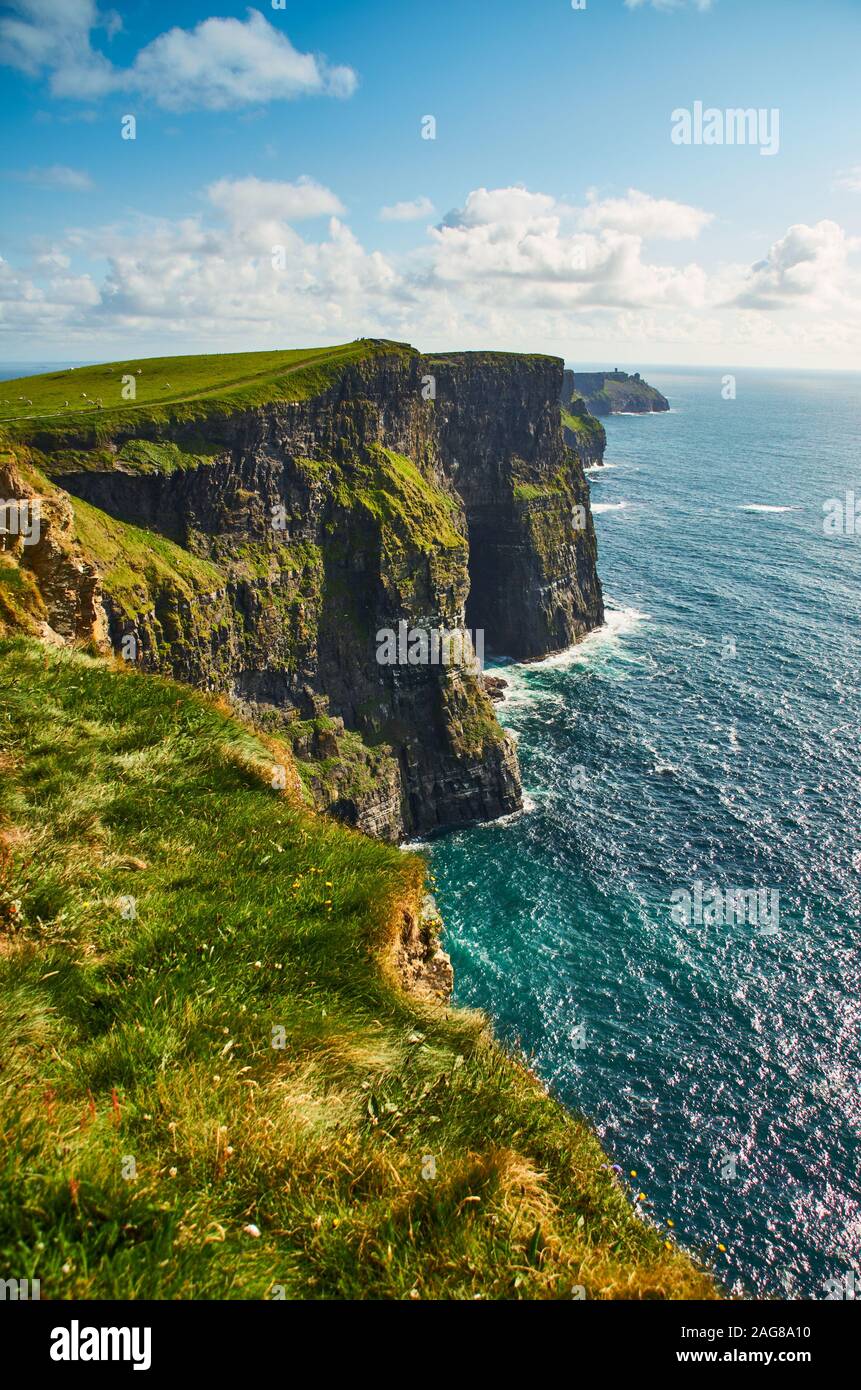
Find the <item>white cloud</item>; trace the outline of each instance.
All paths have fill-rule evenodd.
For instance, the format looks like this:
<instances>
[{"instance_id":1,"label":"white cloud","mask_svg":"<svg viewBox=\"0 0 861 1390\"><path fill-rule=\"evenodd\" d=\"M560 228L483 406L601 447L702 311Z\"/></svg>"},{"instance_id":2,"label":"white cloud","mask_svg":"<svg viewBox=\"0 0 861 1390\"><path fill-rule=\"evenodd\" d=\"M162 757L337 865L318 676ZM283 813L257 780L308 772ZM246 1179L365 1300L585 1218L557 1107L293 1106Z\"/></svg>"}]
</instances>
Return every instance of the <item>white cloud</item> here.
<instances>
[{"instance_id":1,"label":"white cloud","mask_svg":"<svg viewBox=\"0 0 861 1390\"><path fill-rule=\"evenodd\" d=\"M858 165L837 175L834 185L836 189L856 193L861 193L861 165Z\"/></svg>"},{"instance_id":2,"label":"white cloud","mask_svg":"<svg viewBox=\"0 0 861 1390\"><path fill-rule=\"evenodd\" d=\"M665 302L693 305L703 302L705 276L695 265L679 269L648 265L642 258L643 235L616 229L610 212L603 227L601 214L594 217L595 231L580 230L584 215L547 195L533 193L519 186L494 190L479 189L470 194L463 208L450 213L432 233L435 246L433 273L441 283L503 282L510 304L519 294L534 304L538 295L567 308L588 304L621 306ZM666 234L667 216L654 213L661 204L642 195L652 223Z\"/></svg>"},{"instance_id":3,"label":"white cloud","mask_svg":"<svg viewBox=\"0 0 861 1390\"><path fill-rule=\"evenodd\" d=\"M314 55L300 53L285 34L271 25L259 12L250 9L247 20L209 18L190 30L175 28L158 37L137 55L131 76L134 87L166 109L178 111L200 108L218 110L310 95L350 96L358 83L354 71L346 66L331 67Z\"/></svg>"},{"instance_id":4,"label":"white cloud","mask_svg":"<svg viewBox=\"0 0 861 1390\"><path fill-rule=\"evenodd\" d=\"M210 186L207 191L210 202L224 213L234 225L247 226L260 222L291 222L324 215L343 214L344 208L339 198L330 190L307 176L300 177L295 183L260 180L253 176L238 180L222 179Z\"/></svg>"},{"instance_id":5,"label":"white cloud","mask_svg":"<svg viewBox=\"0 0 861 1390\"><path fill-rule=\"evenodd\" d=\"M68 269L71 263L71 258L66 254L56 250L51 250L38 255L35 262L38 269L47 272Z\"/></svg>"},{"instance_id":6,"label":"white cloud","mask_svg":"<svg viewBox=\"0 0 861 1390\"><path fill-rule=\"evenodd\" d=\"M425 196L420 196L410 201L404 201L380 208L379 219L386 222L406 222L423 219L432 216L434 207L430 199Z\"/></svg>"},{"instance_id":7,"label":"white cloud","mask_svg":"<svg viewBox=\"0 0 861 1390\"><path fill-rule=\"evenodd\" d=\"M448 227L468 228L498 224L546 226L559 224L556 215L557 201L549 195L531 192L522 186L511 186L506 188L489 190L482 188L470 192L463 208L454 210L445 216L444 225Z\"/></svg>"},{"instance_id":8,"label":"white cloud","mask_svg":"<svg viewBox=\"0 0 861 1390\"><path fill-rule=\"evenodd\" d=\"M713 214L692 206L665 199L658 199L634 189L629 189L626 197L600 200L591 192L589 196L589 204L579 219L580 226L587 230L610 229L649 238L662 238L672 240L695 239L704 228L715 219Z\"/></svg>"},{"instance_id":9,"label":"white cloud","mask_svg":"<svg viewBox=\"0 0 861 1390\"><path fill-rule=\"evenodd\" d=\"M106 56L91 47L90 34L97 29L115 30L115 15L100 16L95 0L63 0L59 5L53 0L12 0L7 7L10 12L0 20L0 64L14 67L35 78L50 71L54 95L69 95L87 99L104 95L117 87L117 74Z\"/></svg>"},{"instance_id":10,"label":"white cloud","mask_svg":"<svg viewBox=\"0 0 861 1390\"><path fill-rule=\"evenodd\" d=\"M118 69L91 42L92 34L101 28L110 37L122 23L114 12L101 14L93 0L11 0L11 14L0 20L0 62L36 77L48 72L54 96L87 101L120 91L142 96L167 110L223 110L310 95L350 96L358 83L355 72L347 66L331 66L317 55L300 53L284 33L251 8L245 21L232 18L208 18L189 31L174 27L141 49L130 68Z\"/></svg>"},{"instance_id":11,"label":"white cloud","mask_svg":"<svg viewBox=\"0 0 861 1390\"><path fill-rule=\"evenodd\" d=\"M44 189L55 189L73 191L89 191L95 186L87 172L60 165L44 167L32 167L26 171L14 172L13 176L18 179Z\"/></svg>"},{"instance_id":12,"label":"white cloud","mask_svg":"<svg viewBox=\"0 0 861 1390\"><path fill-rule=\"evenodd\" d=\"M790 227L784 236L773 244L766 258L756 263L750 268L736 302L740 307L758 309L780 309L805 303L823 308L843 300L848 288L848 255L861 243L848 237L839 225L829 220L823 220L812 226L797 224Z\"/></svg>"},{"instance_id":13,"label":"white cloud","mask_svg":"<svg viewBox=\"0 0 861 1390\"><path fill-rule=\"evenodd\" d=\"M799 362L806 351L817 365L861 365L861 291L851 258L857 244L834 222L790 228L755 267L727 266L711 271L694 261L680 264L650 255L647 237L612 225L581 229L582 210L523 188L473 190L461 208L428 232L417 228L414 248L397 257L364 247L345 223L337 194L307 177L292 184L246 179L211 184L197 214L177 219L144 218L70 233L37 246L30 271L0 262L0 336L27 342L93 357L153 352L310 345L368 336L407 339L427 349L489 347L552 352L570 357L680 361ZM666 220L652 215L652 198L640 225L666 233ZM321 215L322 227L305 221Z\"/></svg>"}]
</instances>

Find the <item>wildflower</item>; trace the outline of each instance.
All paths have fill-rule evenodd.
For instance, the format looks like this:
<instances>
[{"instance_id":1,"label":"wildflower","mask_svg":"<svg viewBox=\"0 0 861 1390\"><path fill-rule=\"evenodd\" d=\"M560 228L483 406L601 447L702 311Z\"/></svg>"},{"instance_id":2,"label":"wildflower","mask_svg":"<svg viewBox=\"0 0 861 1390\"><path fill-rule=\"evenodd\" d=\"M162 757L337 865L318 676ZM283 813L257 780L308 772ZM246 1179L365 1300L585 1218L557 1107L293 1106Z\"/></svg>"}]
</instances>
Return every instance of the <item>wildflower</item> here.
<instances>
[{"instance_id":1,"label":"wildflower","mask_svg":"<svg viewBox=\"0 0 861 1390\"><path fill-rule=\"evenodd\" d=\"M242 1228L244 1233L254 1238L259 1238L261 1233L257 1225L253 1223L249 1223Z\"/></svg>"}]
</instances>

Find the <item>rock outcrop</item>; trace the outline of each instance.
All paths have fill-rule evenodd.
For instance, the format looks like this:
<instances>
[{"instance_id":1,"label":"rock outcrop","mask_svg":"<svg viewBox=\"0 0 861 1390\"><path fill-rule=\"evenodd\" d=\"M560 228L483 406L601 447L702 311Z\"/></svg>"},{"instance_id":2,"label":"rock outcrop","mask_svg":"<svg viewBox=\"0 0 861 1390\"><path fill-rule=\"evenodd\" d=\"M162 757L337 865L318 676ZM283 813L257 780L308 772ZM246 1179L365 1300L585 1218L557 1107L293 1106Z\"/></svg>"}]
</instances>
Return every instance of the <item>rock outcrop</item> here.
<instances>
[{"instance_id":1,"label":"rock outcrop","mask_svg":"<svg viewBox=\"0 0 861 1390\"><path fill-rule=\"evenodd\" d=\"M20 468L16 455L0 447L0 506L5 514L0 516L0 628L27 633L56 644L94 641L104 645L108 639L105 614L100 602L100 582L96 567L83 556L76 542L74 510L70 499L61 491L49 485L40 487L29 470ZM9 504L24 509L36 520L26 541L18 527L10 528L5 510Z\"/></svg>"},{"instance_id":2,"label":"rock outcrop","mask_svg":"<svg viewBox=\"0 0 861 1390\"><path fill-rule=\"evenodd\" d=\"M381 662L379 633L405 622L425 630L483 629L486 648L518 658L540 657L570 645L604 621L594 534L581 458L564 443L559 417L562 363L554 358L484 353L424 357L400 345L372 344L367 357L348 365L318 394L184 420L180 412L147 422L99 420L99 439L65 436L59 446L34 430L32 457L74 514L77 548L113 650L142 666L223 694L290 736L298 766L318 803L340 818L390 839L508 813L521 805L514 744L500 727L480 674L469 666Z\"/></svg>"}]
</instances>

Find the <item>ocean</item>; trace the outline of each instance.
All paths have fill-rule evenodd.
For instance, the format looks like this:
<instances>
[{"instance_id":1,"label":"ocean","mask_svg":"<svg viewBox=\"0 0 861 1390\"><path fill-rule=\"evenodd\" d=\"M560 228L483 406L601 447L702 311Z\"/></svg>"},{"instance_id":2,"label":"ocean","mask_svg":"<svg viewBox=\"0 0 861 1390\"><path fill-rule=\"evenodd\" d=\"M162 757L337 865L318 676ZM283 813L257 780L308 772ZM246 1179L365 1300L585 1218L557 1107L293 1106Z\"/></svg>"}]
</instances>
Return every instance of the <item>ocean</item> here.
<instances>
[{"instance_id":1,"label":"ocean","mask_svg":"<svg viewBox=\"0 0 861 1390\"><path fill-rule=\"evenodd\" d=\"M722 371L644 370L642 374L668 396L671 413L607 419L607 467L589 473L608 617L606 628L566 654L533 665L498 664L510 687L499 716L517 738L528 810L513 818L448 834L429 847L459 1004L486 1009L503 1039L522 1049L555 1095L588 1118L646 1220L712 1265L725 1286L739 1293L795 1298L851 1297L861 1286L861 1013L859 955L861 904L861 522L840 521L848 489L861 500L861 376L737 371L735 399L726 399Z\"/></svg>"}]
</instances>

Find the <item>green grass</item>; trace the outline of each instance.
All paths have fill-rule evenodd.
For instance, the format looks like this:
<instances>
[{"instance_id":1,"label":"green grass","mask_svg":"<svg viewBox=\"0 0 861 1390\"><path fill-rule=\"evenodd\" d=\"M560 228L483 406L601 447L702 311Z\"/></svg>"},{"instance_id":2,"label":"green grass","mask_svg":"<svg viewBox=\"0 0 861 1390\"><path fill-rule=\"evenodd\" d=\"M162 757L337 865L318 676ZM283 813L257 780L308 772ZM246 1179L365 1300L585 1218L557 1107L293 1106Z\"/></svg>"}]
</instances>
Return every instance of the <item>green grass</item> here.
<instances>
[{"instance_id":1,"label":"green grass","mask_svg":"<svg viewBox=\"0 0 861 1390\"><path fill-rule=\"evenodd\" d=\"M427 479L410 459L382 445L370 445L368 462L357 459L338 472L335 493L340 505L347 507L360 505L381 528L386 545L393 551L407 551L416 548L426 553L442 549L465 552L467 544L466 537L453 525L459 511L455 500Z\"/></svg>"},{"instance_id":2,"label":"green grass","mask_svg":"<svg viewBox=\"0 0 861 1390\"><path fill-rule=\"evenodd\" d=\"M572 414L563 407L561 407L561 417L563 426L576 434L587 436L600 436L603 432L603 427L598 419L592 415L580 416Z\"/></svg>"},{"instance_id":3,"label":"green grass","mask_svg":"<svg viewBox=\"0 0 861 1390\"><path fill-rule=\"evenodd\" d=\"M550 481L539 484L516 480L513 487L514 496L517 500L524 501L540 500L550 497L557 497L562 495L562 490L556 481Z\"/></svg>"},{"instance_id":4,"label":"green grass","mask_svg":"<svg viewBox=\"0 0 861 1390\"><path fill-rule=\"evenodd\" d=\"M564 407L560 409L563 426L575 433L591 433L590 423L587 417L573 416Z\"/></svg>"},{"instance_id":5,"label":"green grass","mask_svg":"<svg viewBox=\"0 0 861 1390\"><path fill-rule=\"evenodd\" d=\"M406 996L398 989L393 961L404 918L422 893L423 861L308 814L294 796L271 790L271 767L289 755L193 691L19 637L0 643L0 1259L4 1276L40 1278L43 1297L196 1298L500 1298L568 1297L581 1284L589 1297L710 1297L716 1288L676 1247L663 1212L641 1220L587 1128L550 1100L525 1068L492 1041L483 1018ZM270 1046L279 1026L287 1046Z\"/></svg>"},{"instance_id":6,"label":"green grass","mask_svg":"<svg viewBox=\"0 0 861 1390\"><path fill-rule=\"evenodd\" d=\"M225 575L208 560L193 554L158 534L115 519L81 499L72 498L76 535L88 557L97 564L106 590L131 619L150 606L155 592L164 589L174 595L179 594L192 601L203 591L215 591L225 587Z\"/></svg>"},{"instance_id":7,"label":"green grass","mask_svg":"<svg viewBox=\"0 0 861 1390\"><path fill-rule=\"evenodd\" d=\"M35 578L29 571L23 570L11 554L0 552L0 634L23 632L35 632L38 624L47 620L47 612Z\"/></svg>"},{"instance_id":8,"label":"green grass","mask_svg":"<svg viewBox=\"0 0 861 1390\"><path fill-rule=\"evenodd\" d=\"M128 439L116 455L116 463L140 473L156 473L167 474L178 471L188 471L214 461L218 453L214 445L207 451L192 453L182 450L172 441L153 441L145 439ZM114 466L114 460L111 456L110 466Z\"/></svg>"},{"instance_id":9,"label":"green grass","mask_svg":"<svg viewBox=\"0 0 861 1390\"><path fill-rule=\"evenodd\" d=\"M200 422L200 443L189 453L209 456L215 448L205 438L206 421L272 402L306 400L329 389L345 368L380 355L410 356L414 351L406 345L378 340L362 340L329 348L230 354L217 354L129 360L53 372L0 383L0 428L11 442L35 442L43 451L82 444L89 450L115 437L174 422ZM138 461L144 469L185 466L178 458L161 459L157 452ZM78 459L81 466L112 466L113 459L105 453L97 459ZM134 377L135 400L123 397L123 378Z\"/></svg>"}]
</instances>

